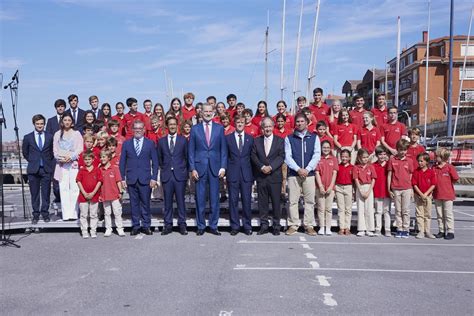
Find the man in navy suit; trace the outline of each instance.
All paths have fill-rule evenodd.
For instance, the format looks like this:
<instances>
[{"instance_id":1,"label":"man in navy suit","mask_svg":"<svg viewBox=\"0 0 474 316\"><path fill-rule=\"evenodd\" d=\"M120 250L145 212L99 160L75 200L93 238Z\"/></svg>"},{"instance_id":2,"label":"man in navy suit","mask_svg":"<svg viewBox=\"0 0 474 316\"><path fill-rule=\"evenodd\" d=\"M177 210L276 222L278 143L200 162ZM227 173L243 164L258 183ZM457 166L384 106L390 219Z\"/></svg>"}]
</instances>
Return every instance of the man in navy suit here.
<instances>
[{"instance_id":1,"label":"man in navy suit","mask_svg":"<svg viewBox=\"0 0 474 316\"><path fill-rule=\"evenodd\" d=\"M80 131L85 123L84 121L85 111L79 108L78 105L78 96L74 94L72 94L68 97L68 101L70 108L65 112L71 114L73 118L74 125L74 129Z\"/></svg>"},{"instance_id":2,"label":"man in navy suit","mask_svg":"<svg viewBox=\"0 0 474 316\"><path fill-rule=\"evenodd\" d=\"M228 152L228 169L226 177L229 195L229 203L231 234L233 236L237 235L240 230L240 220L238 204L239 204L239 193L242 203L242 224L245 235L252 235L251 216L251 201L253 178L251 160L251 152L254 141L252 136L244 133L245 119L243 116L236 114L234 117L234 124L236 131L226 136Z\"/></svg>"},{"instance_id":3,"label":"man in navy suit","mask_svg":"<svg viewBox=\"0 0 474 316\"><path fill-rule=\"evenodd\" d=\"M50 222L49 213L49 208L51 184L51 178L54 171L53 137L51 134L44 132L46 118L42 115L37 113L32 119L35 130L29 134L25 135L22 144L22 153L24 157L28 162L27 172L30 189L33 212L32 224L37 224L41 213L42 218L46 222ZM41 197L41 206L40 204Z\"/></svg>"},{"instance_id":4,"label":"man in navy suit","mask_svg":"<svg viewBox=\"0 0 474 316\"><path fill-rule=\"evenodd\" d=\"M99 109L99 100L97 96L93 95L89 97L89 103L91 107L91 111L93 111L97 120L102 120L103 118L103 114L101 109Z\"/></svg>"},{"instance_id":5,"label":"man in navy suit","mask_svg":"<svg viewBox=\"0 0 474 316\"><path fill-rule=\"evenodd\" d=\"M150 201L151 191L157 184L158 163L157 152L153 141L144 137L145 130L143 121L134 121L133 128L134 137L123 142L120 161L120 171L123 179L122 184L128 191L130 198L132 221L132 228L131 235L137 235L140 231L147 235L153 235L150 228L151 224Z\"/></svg>"},{"instance_id":6,"label":"man in navy suit","mask_svg":"<svg viewBox=\"0 0 474 316\"><path fill-rule=\"evenodd\" d=\"M57 113L52 117L47 120L46 132L54 137L54 135L60 128L60 121L62 116L66 109L66 103L64 99L59 99L55 101L54 106ZM60 201L59 182L52 177L53 187L53 193L55 197L54 202L59 203ZM55 164L57 162L54 162L54 166Z\"/></svg>"},{"instance_id":7,"label":"man in navy suit","mask_svg":"<svg viewBox=\"0 0 474 316\"><path fill-rule=\"evenodd\" d=\"M189 164L193 180L196 181L196 210L197 236L203 235L206 227L205 216L206 194L206 188L209 184L209 195L211 212L209 222L210 233L216 235L221 235L217 228L220 213L219 200L219 179L224 177L227 166L227 148L223 126L212 122L213 114L212 106L206 103L202 108L202 112L203 122L196 125L192 128L189 145Z\"/></svg>"},{"instance_id":8,"label":"man in navy suit","mask_svg":"<svg viewBox=\"0 0 474 316\"><path fill-rule=\"evenodd\" d=\"M273 235L279 235L281 228L280 222L281 218L281 207L280 200L281 184L283 180L282 171L282 167L285 157L284 139L273 134L274 122L271 118L264 118L261 122L261 126L263 135L255 139L251 155L252 162L255 167L255 175L257 183L258 201L258 207L260 214L260 229L258 235L269 233L269 199L271 200L272 208Z\"/></svg>"},{"instance_id":9,"label":"man in navy suit","mask_svg":"<svg viewBox=\"0 0 474 316\"><path fill-rule=\"evenodd\" d=\"M158 157L161 172L160 177L163 186L164 198L164 229L160 235L167 235L172 232L173 218L173 196L175 197L178 209L178 222L179 230L182 235L187 235L186 224L185 193L185 188L188 178L188 171L187 162L188 158L187 141L183 136L177 135L178 122L175 117L170 117L165 121L168 128L168 135L159 139L157 147Z\"/></svg>"}]
</instances>

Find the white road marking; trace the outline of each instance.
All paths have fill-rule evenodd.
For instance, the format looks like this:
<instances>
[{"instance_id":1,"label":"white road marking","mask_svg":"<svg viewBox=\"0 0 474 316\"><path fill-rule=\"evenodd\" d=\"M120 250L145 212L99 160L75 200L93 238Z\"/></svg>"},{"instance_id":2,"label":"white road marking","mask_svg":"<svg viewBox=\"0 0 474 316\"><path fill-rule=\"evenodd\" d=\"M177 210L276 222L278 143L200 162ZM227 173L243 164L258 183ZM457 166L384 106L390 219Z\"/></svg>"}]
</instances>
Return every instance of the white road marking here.
<instances>
[{"instance_id":1,"label":"white road marking","mask_svg":"<svg viewBox=\"0 0 474 316\"><path fill-rule=\"evenodd\" d=\"M375 272L380 273L378 272L397 273L422 273L445 274L467 274L469 275L474 274L474 271L453 271L431 270L411 270L389 269L369 269L347 268L318 268L296 267L247 267L239 268L237 265L233 270L309 270L332 271L341 271L364 272Z\"/></svg>"},{"instance_id":2,"label":"white road marking","mask_svg":"<svg viewBox=\"0 0 474 316\"><path fill-rule=\"evenodd\" d=\"M219 314L219 316L231 316L233 312L234 311L227 312L229 311L220 311Z\"/></svg>"},{"instance_id":3,"label":"white road marking","mask_svg":"<svg viewBox=\"0 0 474 316\"><path fill-rule=\"evenodd\" d=\"M299 236L299 240L304 242L307 241L306 238L301 236L300 238Z\"/></svg>"},{"instance_id":4,"label":"white road marking","mask_svg":"<svg viewBox=\"0 0 474 316\"><path fill-rule=\"evenodd\" d=\"M472 214L470 214L460 211L453 210L453 212L459 213L470 217L474 217L474 215Z\"/></svg>"},{"instance_id":5,"label":"white road marking","mask_svg":"<svg viewBox=\"0 0 474 316\"><path fill-rule=\"evenodd\" d=\"M353 246L362 245L385 246L400 246L404 247L409 246L428 246L451 247L474 247L474 244L463 244L441 243L408 243L403 241L397 242L335 242L337 241L331 242L313 242L305 242L306 245L311 244L317 244L340 245L344 245ZM245 244L298 244L302 242L296 241L246 241ZM236 243L242 243L241 241ZM411 239L414 240L414 238Z\"/></svg>"},{"instance_id":6,"label":"white road marking","mask_svg":"<svg viewBox=\"0 0 474 316\"><path fill-rule=\"evenodd\" d=\"M316 276L320 286L330 287L330 283L328 281L329 278L323 275L318 275Z\"/></svg>"},{"instance_id":7,"label":"white road marking","mask_svg":"<svg viewBox=\"0 0 474 316\"><path fill-rule=\"evenodd\" d=\"M237 267L236 268L242 269L246 267L246 265L244 264L239 264L235 266Z\"/></svg>"},{"instance_id":8,"label":"white road marking","mask_svg":"<svg viewBox=\"0 0 474 316\"><path fill-rule=\"evenodd\" d=\"M324 299L323 303L328 306L337 306L337 301L331 297L334 295L330 293L323 293Z\"/></svg>"},{"instance_id":9,"label":"white road marking","mask_svg":"<svg viewBox=\"0 0 474 316\"><path fill-rule=\"evenodd\" d=\"M314 269L320 268L320 266L318 262L316 261L310 261L309 263L312 267Z\"/></svg>"},{"instance_id":10,"label":"white road marking","mask_svg":"<svg viewBox=\"0 0 474 316\"><path fill-rule=\"evenodd\" d=\"M306 258L309 259L316 259L318 258L311 253L305 253Z\"/></svg>"},{"instance_id":11,"label":"white road marking","mask_svg":"<svg viewBox=\"0 0 474 316\"><path fill-rule=\"evenodd\" d=\"M304 249L307 249L312 250L312 249L308 244L304 243L305 244L301 244Z\"/></svg>"}]
</instances>

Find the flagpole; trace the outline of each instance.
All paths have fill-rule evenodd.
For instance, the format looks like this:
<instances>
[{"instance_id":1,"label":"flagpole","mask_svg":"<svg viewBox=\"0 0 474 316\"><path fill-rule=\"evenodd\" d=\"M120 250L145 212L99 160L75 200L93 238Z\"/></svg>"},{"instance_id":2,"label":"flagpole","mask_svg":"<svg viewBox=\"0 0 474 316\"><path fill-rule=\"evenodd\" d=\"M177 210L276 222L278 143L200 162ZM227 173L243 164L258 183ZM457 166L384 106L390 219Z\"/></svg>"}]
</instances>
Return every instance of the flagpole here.
<instances>
[{"instance_id":1,"label":"flagpole","mask_svg":"<svg viewBox=\"0 0 474 316\"><path fill-rule=\"evenodd\" d=\"M431 10L431 1L428 1L428 26L427 30L426 49L426 61L425 88L424 109L424 144L426 147L427 143L427 124L428 102L428 98L429 76L429 60L430 32Z\"/></svg>"},{"instance_id":2,"label":"flagpole","mask_svg":"<svg viewBox=\"0 0 474 316\"><path fill-rule=\"evenodd\" d=\"M282 27L281 48L281 62L280 83L280 100L284 100L284 59L285 39L285 29L286 9L286 0L283 0L283 8L282 23Z\"/></svg>"},{"instance_id":3,"label":"flagpole","mask_svg":"<svg viewBox=\"0 0 474 316\"><path fill-rule=\"evenodd\" d=\"M400 52L401 32L401 23L400 16L398 16L397 23L397 51L396 68L396 72L395 93L395 100L394 104L398 109L399 103L399 86L400 56Z\"/></svg>"}]
</instances>

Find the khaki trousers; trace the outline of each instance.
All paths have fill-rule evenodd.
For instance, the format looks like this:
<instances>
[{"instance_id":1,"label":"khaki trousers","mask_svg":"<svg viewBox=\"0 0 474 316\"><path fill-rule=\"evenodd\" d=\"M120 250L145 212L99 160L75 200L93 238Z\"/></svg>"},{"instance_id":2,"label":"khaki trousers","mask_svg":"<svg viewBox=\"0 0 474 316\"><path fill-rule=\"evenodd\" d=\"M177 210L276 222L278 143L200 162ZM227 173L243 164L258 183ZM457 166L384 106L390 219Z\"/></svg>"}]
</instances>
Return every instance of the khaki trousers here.
<instances>
[{"instance_id":1,"label":"khaki trousers","mask_svg":"<svg viewBox=\"0 0 474 316\"><path fill-rule=\"evenodd\" d=\"M395 197L394 196L395 208L395 215L397 226L397 231L404 231L408 232L410 223L410 204L412 192L411 188L405 190L393 190Z\"/></svg>"},{"instance_id":2,"label":"khaki trousers","mask_svg":"<svg viewBox=\"0 0 474 316\"><path fill-rule=\"evenodd\" d=\"M299 216L298 202L301 195L303 193L304 201L304 214L303 223L305 227L313 227L315 222L314 210L315 198L315 177L311 176L304 178L297 176L288 177L289 199L289 212L287 220L289 228L290 227L298 228L301 223Z\"/></svg>"},{"instance_id":3,"label":"khaki trousers","mask_svg":"<svg viewBox=\"0 0 474 316\"><path fill-rule=\"evenodd\" d=\"M105 201L103 202L104 210L104 216L105 226L106 230L112 230L112 221L111 216L112 212L114 214L115 224L117 230L123 230L122 211L122 206L119 199L111 201Z\"/></svg>"},{"instance_id":4,"label":"khaki trousers","mask_svg":"<svg viewBox=\"0 0 474 316\"><path fill-rule=\"evenodd\" d=\"M373 191L371 191L367 199L363 199L361 192L356 188L356 198L358 218L358 231L374 231L374 202ZM361 184L361 191L366 191L370 188L370 184Z\"/></svg>"},{"instance_id":5,"label":"khaki trousers","mask_svg":"<svg viewBox=\"0 0 474 316\"><path fill-rule=\"evenodd\" d=\"M416 219L418 231L424 233L429 233L430 231L431 220L432 202L432 197L428 197L424 201L419 195L415 194Z\"/></svg>"},{"instance_id":6,"label":"khaki trousers","mask_svg":"<svg viewBox=\"0 0 474 316\"><path fill-rule=\"evenodd\" d=\"M381 231L383 225L385 232L390 232L391 230L391 224L390 207L391 199L389 198L375 198L375 230L377 231Z\"/></svg>"},{"instance_id":7,"label":"khaki trousers","mask_svg":"<svg viewBox=\"0 0 474 316\"><path fill-rule=\"evenodd\" d=\"M336 185L335 190L336 200L338 209L339 227L341 229L350 229L351 225L352 211L353 189L353 185Z\"/></svg>"},{"instance_id":8,"label":"khaki trousers","mask_svg":"<svg viewBox=\"0 0 474 316\"><path fill-rule=\"evenodd\" d=\"M80 213L80 220L81 230L83 233L87 233L89 225L88 221L88 217L90 217L90 225L91 233L96 232L98 221L98 202L93 203L89 202L82 202L84 203L79 203Z\"/></svg>"},{"instance_id":9,"label":"khaki trousers","mask_svg":"<svg viewBox=\"0 0 474 316\"><path fill-rule=\"evenodd\" d=\"M454 223L453 204L453 200L435 200L435 204L436 208L438 225L439 227L439 231L443 233L454 233Z\"/></svg>"},{"instance_id":10,"label":"khaki trousers","mask_svg":"<svg viewBox=\"0 0 474 316\"><path fill-rule=\"evenodd\" d=\"M335 193L333 189L329 194L322 194L319 189L316 189L316 200L318 211L317 209L319 227L325 227L330 230L332 222L332 204L334 200Z\"/></svg>"}]
</instances>

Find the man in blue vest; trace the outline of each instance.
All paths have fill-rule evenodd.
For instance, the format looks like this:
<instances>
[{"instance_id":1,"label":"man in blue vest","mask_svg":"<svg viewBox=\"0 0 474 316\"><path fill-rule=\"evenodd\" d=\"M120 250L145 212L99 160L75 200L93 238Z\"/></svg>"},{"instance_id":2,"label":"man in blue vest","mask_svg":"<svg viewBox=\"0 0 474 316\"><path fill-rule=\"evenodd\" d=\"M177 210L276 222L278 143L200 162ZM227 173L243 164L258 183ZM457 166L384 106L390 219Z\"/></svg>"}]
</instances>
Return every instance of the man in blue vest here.
<instances>
[{"instance_id":1,"label":"man in blue vest","mask_svg":"<svg viewBox=\"0 0 474 316\"><path fill-rule=\"evenodd\" d=\"M304 214L303 223L306 233L312 236L316 235L314 228L315 218L314 214L315 194L315 170L320 158L321 151L320 146L320 141L317 135L309 132L307 128L309 121L303 113L298 113L295 117L295 131L285 139L285 162L288 166L289 207L288 219L287 220L289 228L286 232L287 235L292 235L296 233L301 223L299 215L298 203L301 192L304 198Z\"/></svg>"}]
</instances>

